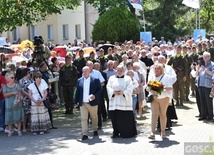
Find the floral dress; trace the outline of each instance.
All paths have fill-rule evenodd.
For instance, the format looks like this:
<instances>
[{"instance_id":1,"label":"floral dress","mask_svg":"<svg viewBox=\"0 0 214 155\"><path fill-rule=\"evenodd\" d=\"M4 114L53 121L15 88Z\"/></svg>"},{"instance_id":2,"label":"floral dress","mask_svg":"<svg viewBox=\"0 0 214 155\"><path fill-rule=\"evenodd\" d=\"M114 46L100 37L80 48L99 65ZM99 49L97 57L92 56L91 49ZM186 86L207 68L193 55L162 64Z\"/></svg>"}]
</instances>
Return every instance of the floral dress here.
<instances>
[{"instance_id":1,"label":"floral dress","mask_svg":"<svg viewBox=\"0 0 214 155\"><path fill-rule=\"evenodd\" d=\"M23 101L24 114L30 114L31 110L31 101L29 97L22 93ZM22 78L20 81L20 85L21 89L25 89L23 90L28 93L28 87L32 82L33 84L33 80L29 78L30 79L26 79Z\"/></svg>"}]
</instances>

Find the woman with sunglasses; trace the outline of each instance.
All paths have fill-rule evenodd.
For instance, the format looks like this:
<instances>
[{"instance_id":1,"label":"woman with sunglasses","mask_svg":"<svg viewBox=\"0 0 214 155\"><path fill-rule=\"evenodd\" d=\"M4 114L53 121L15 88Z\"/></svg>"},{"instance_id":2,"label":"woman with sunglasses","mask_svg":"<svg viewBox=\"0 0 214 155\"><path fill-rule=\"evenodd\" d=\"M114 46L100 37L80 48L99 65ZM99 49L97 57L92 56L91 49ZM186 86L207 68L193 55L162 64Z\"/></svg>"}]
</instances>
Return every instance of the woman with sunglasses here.
<instances>
[{"instance_id":1,"label":"woman with sunglasses","mask_svg":"<svg viewBox=\"0 0 214 155\"><path fill-rule=\"evenodd\" d=\"M47 92L48 86L46 82L42 79L42 75L40 71L36 71L33 73L33 77L35 81L35 82L30 84L28 87L29 91L29 96L31 100L31 130L35 136L36 135L39 134L38 133L42 135L49 129L51 128L51 124L50 119L48 112L48 109L44 106L43 102L46 98L47 96ZM41 97L38 91L39 90L41 94ZM38 86L38 90L37 88Z\"/></svg>"},{"instance_id":2,"label":"woman with sunglasses","mask_svg":"<svg viewBox=\"0 0 214 155\"><path fill-rule=\"evenodd\" d=\"M20 89L19 85L15 83L14 72L10 71L6 73L5 78L7 82L7 84L3 86L3 94L5 98L5 125L8 125L9 132L8 135L9 137L12 136L12 126L13 124L17 124L18 130L18 136L20 136L22 135L21 128L21 123L23 122L24 118L24 114L21 99L20 101L21 97Z\"/></svg>"},{"instance_id":3,"label":"woman with sunglasses","mask_svg":"<svg viewBox=\"0 0 214 155\"><path fill-rule=\"evenodd\" d=\"M31 99L29 98L28 91L28 87L32 82L33 84L33 79L31 79L31 74L30 69L26 68L25 67L22 71L22 75L23 77L19 82L21 89L23 100L24 116L23 128L22 132L25 133L26 133L26 126L27 120L30 121L31 105Z\"/></svg>"}]
</instances>

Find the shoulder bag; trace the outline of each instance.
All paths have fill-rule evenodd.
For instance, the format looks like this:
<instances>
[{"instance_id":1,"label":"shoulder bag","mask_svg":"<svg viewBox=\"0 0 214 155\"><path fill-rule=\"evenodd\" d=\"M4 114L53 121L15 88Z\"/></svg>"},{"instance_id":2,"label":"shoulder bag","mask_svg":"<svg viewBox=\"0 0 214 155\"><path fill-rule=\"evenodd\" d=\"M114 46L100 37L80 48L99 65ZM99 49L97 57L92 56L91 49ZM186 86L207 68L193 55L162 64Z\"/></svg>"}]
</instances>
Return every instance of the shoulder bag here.
<instances>
[{"instance_id":1,"label":"shoulder bag","mask_svg":"<svg viewBox=\"0 0 214 155\"><path fill-rule=\"evenodd\" d=\"M46 98L43 102L44 106L47 108L51 108L50 102L48 98ZM35 84L37 83L34 83L41 98L43 98L43 96L41 94L40 90L39 90L37 85Z\"/></svg>"}]
</instances>

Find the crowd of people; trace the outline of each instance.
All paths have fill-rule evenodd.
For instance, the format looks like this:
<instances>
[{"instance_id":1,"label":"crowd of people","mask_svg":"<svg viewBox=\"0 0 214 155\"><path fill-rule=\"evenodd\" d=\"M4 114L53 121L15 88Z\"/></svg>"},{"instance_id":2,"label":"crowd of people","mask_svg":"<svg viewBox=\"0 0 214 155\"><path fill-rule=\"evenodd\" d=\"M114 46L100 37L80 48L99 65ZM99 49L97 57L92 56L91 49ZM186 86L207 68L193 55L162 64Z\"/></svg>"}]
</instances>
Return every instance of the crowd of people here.
<instances>
[{"instance_id":1,"label":"crowd of people","mask_svg":"<svg viewBox=\"0 0 214 155\"><path fill-rule=\"evenodd\" d=\"M45 53L44 57L50 65L50 68L46 62L36 63L37 59L32 52L23 52L23 56L29 60L25 61L12 63L12 57L1 55L1 60L2 74L0 77L0 131L8 132L8 136L12 136L14 127L20 137L25 132L30 125L30 130L34 135L43 134L49 129L57 129L53 124L51 108L45 107L43 103L48 96L51 101L51 94L56 93L48 80L53 77L52 72L58 72L59 78L60 99L63 100L65 108L64 115L73 115L75 107L80 109L82 130L82 140L88 139L89 132L88 127L89 119L91 118L94 136L98 136L98 130L103 128L101 123L111 119L113 131L112 138L122 137L126 138L136 136L137 132L136 126L137 122L137 118L142 117L143 105L152 94L151 107L151 134L147 137L154 140L156 128L160 129L162 139L167 137L165 131L172 126L171 119L177 119L175 108L184 106L184 102L189 101L189 95L195 96L198 107L199 115L199 120L213 120L213 106L211 93L213 85L214 62L214 37L204 40L199 36L195 42L192 38L187 38L183 40L176 38L174 44L170 41L166 42L163 36L159 42L154 37L152 42L146 45L145 41L141 40L134 43L132 40L121 43L115 42L112 47L106 49L100 48L96 43L92 45L96 50L96 52L91 52L89 57L84 57L84 52L81 48L88 46L85 42L75 42L69 46L76 45L80 47L74 53L68 54L61 60L55 51L50 51L54 48L52 44L43 45ZM151 89L147 84L151 81L160 82L163 86L161 92ZM27 45L25 51L30 51L29 45ZM55 103L55 101L50 102Z\"/></svg>"}]
</instances>

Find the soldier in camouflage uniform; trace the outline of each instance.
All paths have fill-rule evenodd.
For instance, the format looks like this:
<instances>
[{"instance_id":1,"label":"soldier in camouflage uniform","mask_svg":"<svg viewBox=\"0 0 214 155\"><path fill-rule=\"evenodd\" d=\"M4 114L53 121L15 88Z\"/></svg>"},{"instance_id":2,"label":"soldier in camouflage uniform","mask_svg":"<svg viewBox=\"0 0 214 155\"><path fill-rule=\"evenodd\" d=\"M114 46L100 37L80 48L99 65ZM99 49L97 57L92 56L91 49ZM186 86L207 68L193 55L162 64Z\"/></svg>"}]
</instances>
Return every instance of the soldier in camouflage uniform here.
<instances>
[{"instance_id":1,"label":"soldier in camouflage uniform","mask_svg":"<svg viewBox=\"0 0 214 155\"><path fill-rule=\"evenodd\" d=\"M193 62L192 61L191 70L195 69L194 70L196 71L196 68L195 68L198 63L198 59L199 55L197 53L196 48L196 44L193 44L192 47L192 54L190 56ZM190 82L191 88L192 93L191 96L195 96L195 76L194 78L191 74L190 78Z\"/></svg>"},{"instance_id":2,"label":"soldier in camouflage uniform","mask_svg":"<svg viewBox=\"0 0 214 155\"><path fill-rule=\"evenodd\" d=\"M78 78L82 77L82 69L85 65L86 67L86 59L84 57L84 52L85 51L81 50L79 52L79 58L75 59L73 63L73 65L77 67L78 73Z\"/></svg>"},{"instance_id":3,"label":"soldier in camouflage uniform","mask_svg":"<svg viewBox=\"0 0 214 155\"><path fill-rule=\"evenodd\" d=\"M198 46L198 55L201 56L202 56L204 51L202 49L202 43L199 43Z\"/></svg>"},{"instance_id":4,"label":"soldier in camouflage uniform","mask_svg":"<svg viewBox=\"0 0 214 155\"><path fill-rule=\"evenodd\" d=\"M97 60L100 64L100 67L101 71L105 70L107 67L106 68L108 60L109 59L105 58L104 51L102 48L98 51L100 51L100 55L97 59Z\"/></svg>"},{"instance_id":5,"label":"soldier in camouflage uniform","mask_svg":"<svg viewBox=\"0 0 214 155\"><path fill-rule=\"evenodd\" d=\"M182 57L181 52L182 48L180 44L177 48L177 54L173 57L171 57L168 63L168 65L172 66L175 71L177 76L177 80L173 85L173 93L174 91L173 97L176 101L176 106L183 106L184 96L184 83L186 80L186 72L185 59Z\"/></svg>"},{"instance_id":6,"label":"soldier in camouflage uniform","mask_svg":"<svg viewBox=\"0 0 214 155\"><path fill-rule=\"evenodd\" d=\"M209 52L211 55L211 61L214 61L214 40L212 40L211 42L210 40L211 47L209 48Z\"/></svg>"},{"instance_id":7,"label":"soldier in camouflage uniform","mask_svg":"<svg viewBox=\"0 0 214 155\"><path fill-rule=\"evenodd\" d=\"M184 47L183 45L183 57L185 61L186 75L185 74L186 78L186 81L184 83L184 89L185 99L186 101L190 101L188 97L190 93L190 74L192 62L193 62L191 57L189 56L187 52L187 48L189 48L189 47L185 45Z\"/></svg>"},{"instance_id":8,"label":"soldier in camouflage uniform","mask_svg":"<svg viewBox=\"0 0 214 155\"><path fill-rule=\"evenodd\" d=\"M59 72L59 78L60 86L62 87L63 93L65 104L65 108L66 110L64 114L73 114L74 103L73 99L73 95L74 89L76 85L77 81L77 77L78 73L76 66L74 66L71 62L71 58L70 56L66 56L65 59L65 63L62 67Z\"/></svg>"},{"instance_id":9,"label":"soldier in camouflage uniform","mask_svg":"<svg viewBox=\"0 0 214 155\"><path fill-rule=\"evenodd\" d=\"M109 47L108 50L108 55L106 57L109 62L109 60L118 61L117 56L116 58L113 54L113 51L111 47Z\"/></svg>"}]
</instances>

